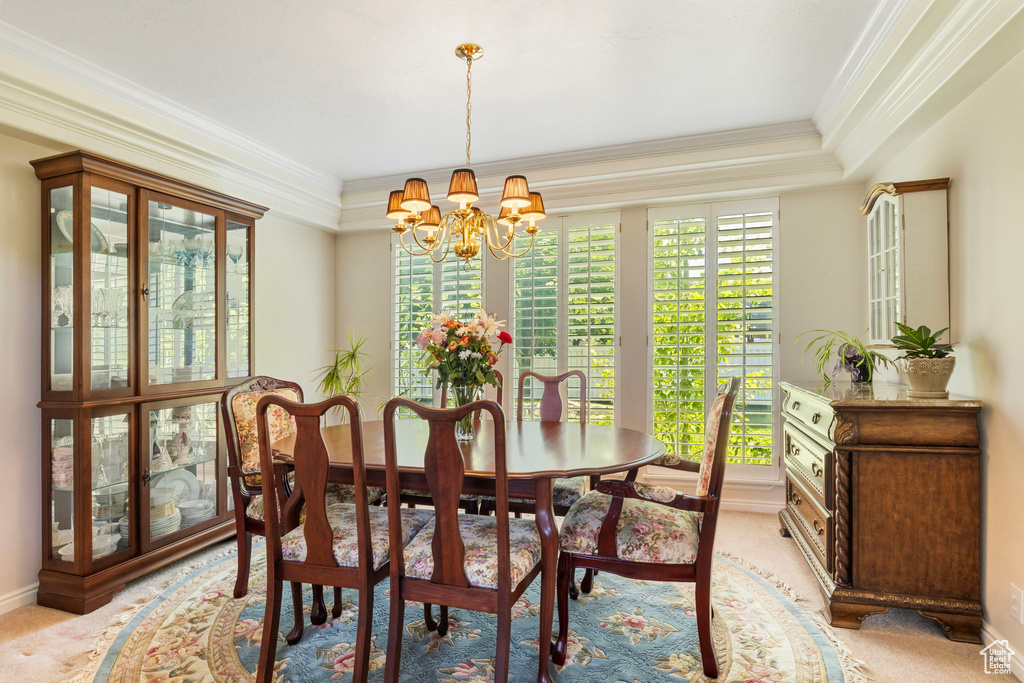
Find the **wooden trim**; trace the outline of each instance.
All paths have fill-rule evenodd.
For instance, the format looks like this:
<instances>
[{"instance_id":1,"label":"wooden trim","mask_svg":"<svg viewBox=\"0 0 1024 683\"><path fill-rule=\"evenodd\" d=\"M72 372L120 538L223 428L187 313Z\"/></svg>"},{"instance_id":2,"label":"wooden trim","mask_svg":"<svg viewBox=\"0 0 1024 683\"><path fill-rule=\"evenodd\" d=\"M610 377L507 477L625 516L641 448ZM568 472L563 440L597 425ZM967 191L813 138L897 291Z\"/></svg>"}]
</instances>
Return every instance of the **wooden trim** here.
<instances>
[{"instance_id":1,"label":"wooden trim","mask_svg":"<svg viewBox=\"0 0 1024 683\"><path fill-rule=\"evenodd\" d=\"M265 207L172 178L86 151L78 150L31 161L38 179L44 179L60 175L83 172L92 173L135 185L144 186L153 190L177 196L187 200L210 205L255 218L261 218L269 209Z\"/></svg>"},{"instance_id":2,"label":"wooden trim","mask_svg":"<svg viewBox=\"0 0 1024 683\"><path fill-rule=\"evenodd\" d=\"M950 177L934 179L902 182L878 183L872 186L858 210L864 215L869 215L877 199L883 195L896 196L907 193L926 191L945 190L949 188Z\"/></svg>"}]
</instances>

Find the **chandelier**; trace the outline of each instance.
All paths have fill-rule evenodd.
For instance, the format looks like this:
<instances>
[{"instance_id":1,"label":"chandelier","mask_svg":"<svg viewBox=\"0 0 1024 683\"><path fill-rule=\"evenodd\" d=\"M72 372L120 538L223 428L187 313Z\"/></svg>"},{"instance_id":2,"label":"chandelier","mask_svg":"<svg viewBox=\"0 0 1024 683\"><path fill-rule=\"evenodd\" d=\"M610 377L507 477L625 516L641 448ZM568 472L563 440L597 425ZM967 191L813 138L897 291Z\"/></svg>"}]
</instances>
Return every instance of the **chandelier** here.
<instances>
[{"instance_id":1,"label":"chandelier","mask_svg":"<svg viewBox=\"0 0 1024 683\"><path fill-rule=\"evenodd\" d=\"M429 255L434 262L441 262L451 253L464 260L467 269L470 260L479 254L484 240L493 256L501 260L522 256L531 249L537 231L536 222L546 217L541 193L529 191L526 176L512 175L506 178L500 203L501 209L496 219L472 203L480 199L475 174L471 167L471 70L473 62L483 56L483 48L474 44L461 44L455 50L456 56L466 61L466 167L453 170L446 199L459 207L442 215L439 206L432 204L426 181L421 178L408 178L403 189L390 192L386 216L396 221L393 231L398 234L401 245L409 253L415 256ZM525 234L530 240L519 252L515 250L516 239ZM406 239L410 233L416 245L407 244Z\"/></svg>"}]
</instances>

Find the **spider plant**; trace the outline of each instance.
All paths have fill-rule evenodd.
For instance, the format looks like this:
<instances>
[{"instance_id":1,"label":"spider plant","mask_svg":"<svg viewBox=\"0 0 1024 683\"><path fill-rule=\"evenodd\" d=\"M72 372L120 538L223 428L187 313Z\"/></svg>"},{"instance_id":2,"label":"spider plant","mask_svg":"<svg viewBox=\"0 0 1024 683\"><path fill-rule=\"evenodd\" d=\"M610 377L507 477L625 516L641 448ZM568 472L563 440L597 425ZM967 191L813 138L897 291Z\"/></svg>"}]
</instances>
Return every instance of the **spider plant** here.
<instances>
[{"instance_id":1,"label":"spider plant","mask_svg":"<svg viewBox=\"0 0 1024 683\"><path fill-rule=\"evenodd\" d=\"M884 355L868 349L860 339L842 331L817 329L801 333L797 338L798 342L803 335L818 334L807 343L804 349L805 354L813 348L815 368L822 376L827 387L838 373L840 369L845 369L853 375L854 381L870 382L877 367L889 367L893 362ZM826 368L834 357L835 361L830 370Z\"/></svg>"},{"instance_id":2,"label":"spider plant","mask_svg":"<svg viewBox=\"0 0 1024 683\"><path fill-rule=\"evenodd\" d=\"M362 349L368 340L367 336L356 339L349 333L349 347L345 349L336 349L333 362L320 368L316 371L319 382L318 389L322 395L328 398L347 394L359 398L365 390L366 375L373 367L363 367L370 356Z\"/></svg>"}]
</instances>

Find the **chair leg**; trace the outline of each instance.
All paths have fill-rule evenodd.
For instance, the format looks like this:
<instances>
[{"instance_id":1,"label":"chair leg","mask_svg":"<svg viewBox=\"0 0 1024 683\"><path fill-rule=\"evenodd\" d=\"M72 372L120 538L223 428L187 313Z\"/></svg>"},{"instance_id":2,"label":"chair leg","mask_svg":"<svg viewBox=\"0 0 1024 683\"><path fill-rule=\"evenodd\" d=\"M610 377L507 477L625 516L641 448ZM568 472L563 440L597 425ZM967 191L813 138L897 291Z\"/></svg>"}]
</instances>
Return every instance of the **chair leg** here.
<instances>
[{"instance_id":1,"label":"chair leg","mask_svg":"<svg viewBox=\"0 0 1024 683\"><path fill-rule=\"evenodd\" d=\"M438 634L443 637L447 634L449 624L448 609L448 605L440 605L440 617L437 628Z\"/></svg>"},{"instance_id":2,"label":"chair leg","mask_svg":"<svg viewBox=\"0 0 1024 683\"><path fill-rule=\"evenodd\" d=\"M390 610L387 649L384 678L385 683L398 683L400 666L402 641L404 630L404 617L405 599L395 581L391 581L390 588Z\"/></svg>"},{"instance_id":3,"label":"chair leg","mask_svg":"<svg viewBox=\"0 0 1024 683\"><path fill-rule=\"evenodd\" d=\"M247 594L250 569L250 559L252 551L252 532L243 531L237 536L238 556L238 565L237 576L233 594L236 599L242 598Z\"/></svg>"},{"instance_id":4,"label":"chair leg","mask_svg":"<svg viewBox=\"0 0 1024 683\"><path fill-rule=\"evenodd\" d=\"M509 661L511 638L511 610L507 605L503 608L499 602L497 618L496 653L494 676L495 683L507 683L509 676ZM540 664L543 666L546 662Z\"/></svg>"},{"instance_id":5,"label":"chair leg","mask_svg":"<svg viewBox=\"0 0 1024 683\"><path fill-rule=\"evenodd\" d=\"M425 624L429 632L437 630L438 626L437 622L435 622L432 613L432 605L424 602L424 616Z\"/></svg>"},{"instance_id":6,"label":"chair leg","mask_svg":"<svg viewBox=\"0 0 1024 683\"><path fill-rule=\"evenodd\" d=\"M257 683L268 683L274 679L274 667L282 601L282 582L278 580L268 580L266 607L260 650L259 661L257 667Z\"/></svg>"},{"instance_id":7,"label":"chair leg","mask_svg":"<svg viewBox=\"0 0 1024 683\"><path fill-rule=\"evenodd\" d=\"M719 678L718 665L713 643L712 632L711 580L710 569L706 574L698 572L695 588L695 606L699 644L704 675L709 678Z\"/></svg>"},{"instance_id":8,"label":"chair leg","mask_svg":"<svg viewBox=\"0 0 1024 683\"><path fill-rule=\"evenodd\" d=\"M554 647L552 659L556 665L563 666L566 660L567 652L568 623L570 587L573 583L574 571L572 564L572 557L569 553L561 552L558 559L556 585L556 600L559 625L558 636Z\"/></svg>"},{"instance_id":9,"label":"chair leg","mask_svg":"<svg viewBox=\"0 0 1024 683\"><path fill-rule=\"evenodd\" d=\"M359 592L359 605L357 631L357 635L355 643L355 659L353 673L353 683L359 682L366 683L369 669L369 656L371 645L372 624L373 620L374 593L373 586L364 586ZM397 622L395 626L396 630L402 631L401 622Z\"/></svg>"},{"instance_id":10,"label":"chair leg","mask_svg":"<svg viewBox=\"0 0 1024 683\"><path fill-rule=\"evenodd\" d=\"M327 612L324 600L323 585L312 585L313 599L311 607L310 619L311 625L322 625L326 623L327 619Z\"/></svg>"},{"instance_id":11,"label":"chair leg","mask_svg":"<svg viewBox=\"0 0 1024 683\"><path fill-rule=\"evenodd\" d=\"M343 609L343 602L342 587L334 587L334 605L331 613L333 619L337 619L341 616Z\"/></svg>"},{"instance_id":12,"label":"chair leg","mask_svg":"<svg viewBox=\"0 0 1024 683\"><path fill-rule=\"evenodd\" d=\"M470 501L466 501L464 505L465 512L468 514L478 514L479 508L478 500L474 500Z\"/></svg>"},{"instance_id":13,"label":"chair leg","mask_svg":"<svg viewBox=\"0 0 1024 683\"><path fill-rule=\"evenodd\" d=\"M302 584L297 582L291 582L291 590L293 605L293 628L286 637L286 642L290 645L295 645L301 640L304 629L304 624Z\"/></svg>"},{"instance_id":14,"label":"chair leg","mask_svg":"<svg viewBox=\"0 0 1024 683\"><path fill-rule=\"evenodd\" d=\"M580 585L580 591L585 594L589 594L593 587L593 581L596 571L592 569L585 569L584 577Z\"/></svg>"}]
</instances>

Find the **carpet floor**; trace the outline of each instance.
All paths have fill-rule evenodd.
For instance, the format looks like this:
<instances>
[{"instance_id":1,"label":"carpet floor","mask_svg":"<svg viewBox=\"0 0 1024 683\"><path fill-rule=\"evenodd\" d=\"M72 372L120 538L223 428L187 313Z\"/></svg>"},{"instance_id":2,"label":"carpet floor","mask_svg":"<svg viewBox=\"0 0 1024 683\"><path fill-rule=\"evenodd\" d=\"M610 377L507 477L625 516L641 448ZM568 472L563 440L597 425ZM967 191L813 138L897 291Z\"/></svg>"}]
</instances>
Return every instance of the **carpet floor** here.
<instances>
[{"instance_id":1,"label":"carpet floor","mask_svg":"<svg viewBox=\"0 0 1024 683\"><path fill-rule=\"evenodd\" d=\"M120 633L135 613L130 608L150 603L171 581L183 577L232 547L229 543L208 550L135 581L110 604L89 615L78 616L30 605L0 616L0 681L62 681L73 677L90 664L98 632ZM849 647L854 657L862 661L869 677L878 682L992 681L992 677L984 674L978 646L949 642L936 624L908 611L894 610L888 614L869 617L859 631L835 629L838 638ZM824 607L814 577L791 539L782 539L777 532L777 518L771 514L728 512L721 514L716 551L740 557L775 577L807 600L801 606L807 612Z\"/></svg>"}]
</instances>

